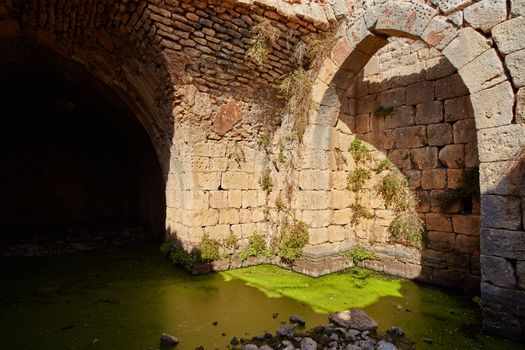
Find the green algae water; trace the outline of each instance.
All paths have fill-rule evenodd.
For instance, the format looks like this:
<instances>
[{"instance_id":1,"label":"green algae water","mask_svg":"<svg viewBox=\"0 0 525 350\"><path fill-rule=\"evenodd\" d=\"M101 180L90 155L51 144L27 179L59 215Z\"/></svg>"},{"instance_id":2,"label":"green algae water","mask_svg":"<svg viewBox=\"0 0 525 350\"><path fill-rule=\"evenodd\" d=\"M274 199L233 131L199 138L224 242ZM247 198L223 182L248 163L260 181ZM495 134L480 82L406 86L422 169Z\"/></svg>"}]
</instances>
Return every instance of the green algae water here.
<instances>
[{"instance_id":1,"label":"green algae water","mask_svg":"<svg viewBox=\"0 0 525 350\"><path fill-rule=\"evenodd\" d=\"M354 307L362 308L379 323L381 333L393 325L401 326L409 337L415 341L417 349L521 349L520 345L479 334L480 311L470 298L449 294L434 288L362 270L352 270L319 278L312 278L270 266L262 266L196 277L172 266L160 256L157 245L144 245L58 257L2 258L0 270L0 323L1 349L158 349L160 334L164 332L177 336L181 341L177 349L195 349L198 345L208 349L226 349L232 336L249 338L267 331L273 332L292 314L299 314L306 320L308 328L327 323L327 313ZM424 338L434 339L432 344L423 343Z\"/></svg>"}]
</instances>

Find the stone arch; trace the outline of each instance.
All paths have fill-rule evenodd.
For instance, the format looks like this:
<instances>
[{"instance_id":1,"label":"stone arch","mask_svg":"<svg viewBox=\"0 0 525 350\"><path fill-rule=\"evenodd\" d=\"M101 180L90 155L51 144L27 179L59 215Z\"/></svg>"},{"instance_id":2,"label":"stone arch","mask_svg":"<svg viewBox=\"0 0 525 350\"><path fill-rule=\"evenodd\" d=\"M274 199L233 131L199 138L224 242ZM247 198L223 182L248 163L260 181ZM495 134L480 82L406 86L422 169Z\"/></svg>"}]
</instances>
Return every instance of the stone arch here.
<instances>
[{"instance_id":1,"label":"stone arch","mask_svg":"<svg viewBox=\"0 0 525 350\"><path fill-rule=\"evenodd\" d=\"M525 298L523 290L516 286L516 278L512 276L514 269L510 267L516 255L506 251L496 252L495 243L490 243L496 236L493 232L499 231L498 245L502 248L516 238L516 232L523 234L523 220L520 216L519 195L524 193L520 187L509 183L504 169L509 167L509 161L525 147L525 127L518 119L514 109L517 89L522 86L517 73L510 70L505 55L520 49L507 50L511 46L516 45L516 38L511 35L511 22L522 21L521 17L505 22L506 15L495 22L488 28L482 28L485 35L469 24L457 25L442 13L450 14L462 9L447 2L435 1L439 8L435 8L424 3L388 1L374 3L364 11L354 17L324 62L316 78L312 91L312 99L316 107L310 115L310 123L305 135L303 152L307 158L316 152L330 150L332 128L336 126L339 113L346 114L348 108L344 94L356 75L365 65L374 53L386 44L386 36L397 36L420 39L443 54L456 69L470 93L476 125L480 166L481 210L481 293L484 304L484 328L515 338L523 337L522 332L524 321L520 315L523 305L514 306L504 298ZM505 317L512 319L513 327L511 331L499 328L497 318ZM502 222L495 217L514 217L511 224ZM504 273L510 278L504 283L497 276ZM496 45L486 36L491 28ZM496 228L514 230L518 231L500 231ZM497 268L492 266L497 263L501 265ZM520 37L517 29L514 35Z\"/></svg>"}]
</instances>

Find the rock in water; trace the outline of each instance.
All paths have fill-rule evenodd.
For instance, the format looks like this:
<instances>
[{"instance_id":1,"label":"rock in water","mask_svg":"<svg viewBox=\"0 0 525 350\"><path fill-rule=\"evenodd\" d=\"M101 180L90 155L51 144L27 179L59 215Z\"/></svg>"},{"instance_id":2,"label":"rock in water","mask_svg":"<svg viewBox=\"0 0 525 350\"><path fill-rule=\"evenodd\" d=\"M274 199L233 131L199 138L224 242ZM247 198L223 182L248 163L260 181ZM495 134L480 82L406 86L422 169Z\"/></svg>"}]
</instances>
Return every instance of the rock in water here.
<instances>
[{"instance_id":1,"label":"rock in water","mask_svg":"<svg viewBox=\"0 0 525 350\"><path fill-rule=\"evenodd\" d=\"M289 319L291 323L299 324L299 325L303 326L305 325L305 321L299 316L294 314L295 315L291 315Z\"/></svg>"},{"instance_id":2,"label":"rock in water","mask_svg":"<svg viewBox=\"0 0 525 350\"><path fill-rule=\"evenodd\" d=\"M179 343L179 339L171 335L164 333L163 333L160 338L160 343L163 345L176 345Z\"/></svg>"},{"instance_id":3,"label":"rock in water","mask_svg":"<svg viewBox=\"0 0 525 350\"><path fill-rule=\"evenodd\" d=\"M273 348L268 345L264 345L260 347L259 350L274 350Z\"/></svg>"},{"instance_id":4,"label":"rock in water","mask_svg":"<svg viewBox=\"0 0 525 350\"><path fill-rule=\"evenodd\" d=\"M330 322L338 326L346 327L360 331L370 331L375 332L378 326L376 321L369 317L363 310L357 309L352 309L344 311L335 313L329 315Z\"/></svg>"},{"instance_id":5,"label":"rock in water","mask_svg":"<svg viewBox=\"0 0 525 350\"><path fill-rule=\"evenodd\" d=\"M316 350L317 348L317 344L313 339L306 337L307 338L303 338L300 344L301 346L301 350Z\"/></svg>"},{"instance_id":6,"label":"rock in water","mask_svg":"<svg viewBox=\"0 0 525 350\"><path fill-rule=\"evenodd\" d=\"M242 347L242 350L257 350L259 349L257 345L249 343L248 344L244 344Z\"/></svg>"},{"instance_id":7,"label":"rock in water","mask_svg":"<svg viewBox=\"0 0 525 350\"><path fill-rule=\"evenodd\" d=\"M396 326L392 326L389 330L386 331L389 333L396 336L404 336L405 333L404 332L401 327Z\"/></svg>"},{"instance_id":8,"label":"rock in water","mask_svg":"<svg viewBox=\"0 0 525 350\"><path fill-rule=\"evenodd\" d=\"M282 325L284 326L280 326L276 331L277 336L283 336L291 338L294 334L295 325Z\"/></svg>"},{"instance_id":9,"label":"rock in water","mask_svg":"<svg viewBox=\"0 0 525 350\"><path fill-rule=\"evenodd\" d=\"M383 340L381 340L377 345L376 350L397 350L397 348L392 344Z\"/></svg>"}]
</instances>

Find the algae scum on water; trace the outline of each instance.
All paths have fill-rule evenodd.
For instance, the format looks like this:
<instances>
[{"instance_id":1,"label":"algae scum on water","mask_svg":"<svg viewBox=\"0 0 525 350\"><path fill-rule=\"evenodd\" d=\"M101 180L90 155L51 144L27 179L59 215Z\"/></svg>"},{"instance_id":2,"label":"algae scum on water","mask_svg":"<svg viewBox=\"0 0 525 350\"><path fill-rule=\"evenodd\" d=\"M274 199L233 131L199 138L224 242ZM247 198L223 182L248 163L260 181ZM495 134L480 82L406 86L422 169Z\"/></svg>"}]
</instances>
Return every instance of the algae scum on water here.
<instances>
[{"instance_id":1,"label":"algae scum on water","mask_svg":"<svg viewBox=\"0 0 525 350\"><path fill-rule=\"evenodd\" d=\"M395 325L404 329L408 337L415 341L417 349L521 349L517 344L479 334L480 310L470 298L447 293L434 288L360 269L354 269L318 278L309 277L272 266L260 266L195 277L172 266L160 256L155 245L46 258L3 258L0 269L0 293L1 297L0 332L4 349L158 349L160 333L174 334L182 341L176 349L194 349L199 346L209 349L226 349L232 336L250 338L268 331L273 332L293 314L302 315L308 329L326 323L328 313L351 308L362 308L379 323L380 333ZM424 338L432 338L433 344L423 343Z\"/></svg>"}]
</instances>

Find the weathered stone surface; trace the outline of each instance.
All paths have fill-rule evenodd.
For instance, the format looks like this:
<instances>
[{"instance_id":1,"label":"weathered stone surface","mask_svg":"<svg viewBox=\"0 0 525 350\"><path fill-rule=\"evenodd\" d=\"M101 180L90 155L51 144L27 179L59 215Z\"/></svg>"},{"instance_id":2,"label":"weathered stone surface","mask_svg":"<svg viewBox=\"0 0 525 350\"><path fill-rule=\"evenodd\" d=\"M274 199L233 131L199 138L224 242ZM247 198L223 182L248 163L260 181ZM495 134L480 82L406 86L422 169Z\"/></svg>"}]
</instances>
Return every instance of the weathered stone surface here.
<instances>
[{"instance_id":1,"label":"weathered stone surface","mask_svg":"<svg viewBox=\"0 0 525 350\"><path fill-rule=\"evenodd\" d=\"M306 190L328 190L330 187L330 171L314 170L304 170L299 173L299 188Z\"/></svg>"},{"instance_id":2,"label":"weathered stone surface","mask_svg":"<svg viewBox=\"0 0 525 350\"><path fill-rule=\"evenodd\" d=\"M484 255L497 256L513 259L521 259L525 253L525 231L516 231L506 230L487 228L483 228L481 234L481 250Z\"/></svg>"},{"instance_id":3,"label":"weathered stone surface","mask_svg":"<svg viewBox=\"0 0 525 350\"><path fill-rule=\"evenodd\" d=\"M453 121L471 118L474 116L473 106L471 102L471 96L461 96L454 98L445 100L444 105L445 111L444 115L445 117L445 121Z\"/></svg>"},{"instance_id":4,"label":"weathered stone surface","mask_svg":"<svg viewBox=\"0 0 525 350\"><path fill-rule=\"evenodd\" d=\"M507 7L505 1L497 0L482 0L464 9L464 20L476 29L480 29L485 32L489 32L496 25L504 21L507 16Z\"/></svg>"},{"instance_id":5,"label":"weathered stone surface","mask_svg":"<svg viewBox=\"0 0 525 350\"><path fill-rule=\"evenodd\" d=\"M520 124L525 125L525 88L521 88L516 95L516 101L517 99L516 106L516 123Z\"/></svg>"},{"instance_id":6,"label":"weathered stone surface","mask_svg":"<svg viewBox=\"0 0 525 350\"><path fill-rule=\"evenodd\" d=\"M345 311L334 313L329 315L330 322L338 326L345 327L353 329L360 331L371 331L373 332L377 330L377 322L368 316L363 310L357 309L351 309Z\"/></svg>"},{"instance_id":7,"label":"weathered stone surface","mask_svg":"<svg viewBox=\"0 0 525 350\"><path fill-rule=\"evenodd\" d=\"M395 107L400 106L405 104L405 91L407 91L403 88L395 88L397 89L388 90L381 93L380 95L379 102L380 100L380 105L386 108L391 107Z\"/></svg>"},{"instance_id":8,"label":"weathered stone surface","mask_svg":"<svg viewBox=\"0 0 525 350\"><path fill-rule=\"evenodd\" d=\"M505 62L508 69L511 75L514 86L519 88L525 86L525 49L517 51L510 54L505 57Z\"/></svg>"},{"instance_id":9,"label":"weathered stone surface","mask_svg":"<svg viewBox=\"0 0 525 350\"><path fill-rule=\"evenodd\" d=\"M215 116L213 123L213 130L220 135L223 136L232 129L235 124L241 120L242 116L242 112L235 102L236 101L231 100L223 105Z\"/></svg>"},{"instance_id":10,"label":"weathered stone surface","mask_svg":"<svg viewBox=\"0 0 525 350\"><path fill-rule=\"evenodd\" d=\"M395 134L396 146L399 148L412 148L421 147L426 144L426 128L423 126L415 126L411 127L400 128L395 130Z\"/></svg>"},{"instance_id":11,"label":"weathered stone surface","mask_svg":"<svg viewBox=\"0 0 525 350\"><path fill-rule=\"evenodd\" d=\"M524 172L511 161L505 161L501 162L493 162L483 163L479 165L480 173L480 189L481 193L489 194L510 195L525 195L525 181L523 181Z\"/></svg>"},{"instance_id":12,"label":"weathered stone surface","mask_svg":"<svg viewBox=\"0 0 525 350\"><path fill-rule=\"evenodd\" d=\"M377 5L367 10L365 17L366 24L369 30L388 35L396 34L400 32L416 37L420 36L425 28L436 13L436 10L429 6L424 4L408 3L403 3L391 1L384 4Z\"/></svg>"},{"instance_id":13,"label":"weathered stone surface","mask_svg":"<svg viewBox=\"0 0 525 350\"><path fill-rule=\"evenodd\" d=\"M505 82L494 87L480 91L471 95L472 104L476 118L476 127L480 129L510 124L513 118L514 96L511 84L509 82Z\"/></svg>"},{"instance_id":14,"label":"weathered stone surface","mask_svg":"<svg viewBox=\"0 0 525 350\"><path fill-rule=\"evenodd\" d=\"M453 137L452 126L448 123L442 123L438 124L427 125L427 130L428 144L431 146L440 146L452 143L453 141Z\"/></svg>"},{"instance_id":15,"label":"weathered stone surface","mask_svg":"<svg viewBox=\"0 0 525 350\"><path fill-rule=\"evenodd\" d=\"M507 21L500 24L493 28L492 33L494 41L495 41L499 51L504 54L508 54L512 52L520 50L525 49L525 43L522 39L525 35L525 17L518 17Z\"/></svg>"},{"instance_id":16,"label":"weathered stone surface","mask_svg":"<svg viewBox=\"0 0 525 350\"><path fill-rule=\"evenodd\" d=\"M425 29L421 36L421 37L425 42L439 50L443 49L458 33L458 29L448 22L446 17L438 16L433 18Z\"/></svg>"},{"instance_id":17,"label":"weathered stone surface","mask_svg":"<svg viewBox=\"0 0 525 350\"><path fill-rule=\"evenodd\" d=\"M511 14L518 16L521 15L521 16L525 16L525 3L521 0L511 0Z\"/></svg>"},{"instance_id":18,"label":"weathered stone surface","mask_svg":"<svg viewBox=\"0 0 525 350\"><path fill-rule=\"evenodd\" d=\"M430 169L422 171L421 184L422 188L426 190L433 189L442 189L446 187L447 183L447 173L446 169Z\"/></svg>"},{"instance_id":19,"label":"weathered stone surface","mask_svg":"<svg viewBox=\"0 0 525 350\"><path fill-rule=\"evenodd\" d=\"M499 228L503 229L518 230L521 228L522 220L521 201L520 197L489 195L482 195L481 200L482 223L482 227Z\"/></svg>"},{"instance_id":20,"label":"weathered stone surface","mask_svg":"<svg viewBox=\"0 0 525 350\"><path fill-rule=\"evenodd\" d=\"M506 78L501 60L494 49L486 51L476 58L458 70L458 72L462 78L464 83L471 93L492 87L506 80Z\"/></svg>"},{"instance_id":21,"label":"weathered stone surface","mask_svg":"<svg viewBox=\"0 0 525 350\"><path fill-rule=\"evenodd\" d=\"M493 256L481 255L481 260L482 282L489 282L500 287L511 288L516 285L516 280L514 268L511 264L507 259Z\"/></svg>"},{"instance_id":22,"label":"weathered stone surface","mask_svg":"<svg viewBox=\"0 0 525 350\"><path fill-rule=\"evenodd\" d=\"M525 145L525 125L517 124L513 124L505 126L478 130L479 158L481 162L490 161L499 161L512 159Z\"/></svg>"},{"instance_id":23,"label":"weathered stone surface","mask_svg":"<svg viewBox=\"0 0 525 350\"><path fill-rule=\"evenodd\" d=\"M439 159L442 164L449 168L462 168L464 165L464 146L460 144L450 144L452 145L447 145L440 150L439 155Z\"/></svg>"},{"instance_id":24,"label":"weathered stone surface","mask_svg":"<svg viewBox=\"0 0 525 350\"><path fill-rule=\"evenodd\" d=\"M447 58L458 70L470 62L490 48L485 39L482 35L471 28L467 27L462 29L458 35L445 47L442 52Z\"/></svg>"},{"instance_id":25,"label":"weathered stone surface","mask_svg":"<svg viewBox=\"0 0 525 350\"><path fill-rule=\"evenodd\" d=\"M452 221L454 232L469 235L475 236L479 236L480 232L480 216L476 215L452 215Z\"/></svg>"},{"instance_id":26,"label":"weathered stone surface","mask_svg":"<svg viewBox=\"0 0 525 350\"><path fill-rule=\"evenodd\" d=\"M478 237L460 234L456 236L455 245L455 250L461 253L478 255L479 253L480 242Z\"/></svg>"},{"instance_id":27,"label":"weathered stone surface","mask_svg":"<svg viewBox=\"0 0 525 350\"><path fill-rule=\"evenodd\" d=\"M520 288L525 290L525 261L518 261L516 267L516 273L518 281L519 286Z\"/></svg>"},{"instance_id":28,"label":"weathered stone surface","mask_svg":"<svg viewBox=\"0 0 525 350\"><path fill-rule=\"evenodd\" d=\"M434 83L426 81L424 81L407 87L406 92L406 105L413 105L434 101Z\"/></svg>"},{"instance_id":29,"label":"weathered stone surface","mask_svg":"<svg viewBox=\"0 0 525 350\"><path fill-rule=\"evenodd\" d=\"M453 232L427 231L428 244L428 248L437 250L446 251L454 248L455 242L455 236L456 236Z\"/></svg>"},{"instance_id":30,"label":"weathered stone surface","mask_svg":"<svg viewBox=\"0 0 525 350\"><path fill-rule=\"evenodd\" d=\"M459 74L454 74L447 77L440 79L436 81L435 91L435 95L438 100L441 100L461 96L467 95L469 92L468 88L465 85L462 78Z\"/></svg>"},{"instance_id":31,"label":"weathered stone surface","mask_svg":"<svg viewBox=\"0 0 525 350\"><path fill-rule=\"evenodd\" d=\"M454 123L453 128L453 135L455 143L463 143L476 142L476 128L474 119L464 119L466 120L461 120Z\"/></svg>"},{"instance_id":32,"label":"weathered stone surface","mask_svg":"<svg viewBox=\"0 0 525 350\"><path fill-rule=\"evenodd\" d=\"M452 232L452 223L450 217L444 214L436 213L428 213L425 215L426 221L426 229L431 231Z\"/></svg>"},{"instance_id":33,"label":"weathered stone surface","mask_svg":"<svg viewBox=\"0 0 525 350\"><path fill-rule=\"evenodd\" d=\"M432 1L430 2L439 7L440 10L446 14L447 14L465 7L466 6L472 3L475 0L430 0Z\"/></svg>"},{"instance_id":34,"label":"weathered stone surface","mask_svg":"<svg viewBox=\"0 0 525 350\"><path fill-rule=\"evenodd\" d=\"M433 102L420 104L416 106L416 110L415 121L416 124L425 125L429 124L438 123L443 120L443 102L439 101L431 101Z\"/></svg>"},{"instance_id":35,"label":"weathered stone surface","mask_svg":"<svg viewBox=\"0 0 525 350\"><path fill-rule=\"evenodd\" d=\"M412 160L419 170L420 169L433 168L437 166L438 160L438 152L436 147L425 147L423 148L419 148L411 150L410 154L412 155Z\"/></svg>"}]
</instances>

